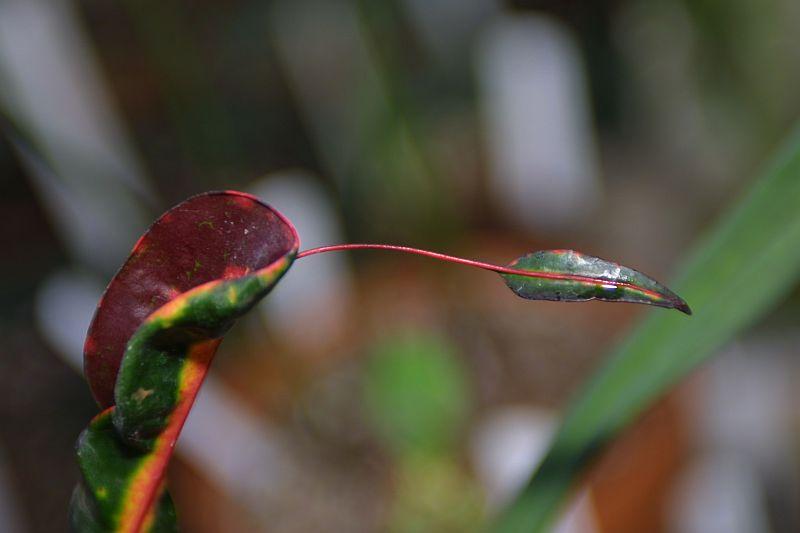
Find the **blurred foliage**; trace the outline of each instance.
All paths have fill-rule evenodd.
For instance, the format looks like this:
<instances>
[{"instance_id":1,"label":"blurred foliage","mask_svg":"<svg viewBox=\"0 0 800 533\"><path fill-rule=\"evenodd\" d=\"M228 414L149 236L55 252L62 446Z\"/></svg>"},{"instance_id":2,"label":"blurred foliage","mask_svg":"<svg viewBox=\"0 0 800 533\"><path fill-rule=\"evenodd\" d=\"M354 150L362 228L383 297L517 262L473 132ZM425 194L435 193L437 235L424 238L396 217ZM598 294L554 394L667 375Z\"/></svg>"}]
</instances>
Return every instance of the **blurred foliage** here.
<instances>
[{"instance_id":1,"label":"blurred foliage","mask_svg":"<svg viewBox=\"0 0 800 533\"><path fill-rule=\"evenodd\" d=\"M389 521L388 531L392 533L476 533L482 530L484 522L483 497L481 489L465 472L461 465L451 458L407 457L397 462L395 478L395 493L388 519Z\"/></svg>"},{"instance_id":2,"label":"blurred foliage","mask_svg":"<svg viewBox=\"0 0 800 533\"><path fill-rule=\"evenodd\" d=\"M404 334L386 339L374 348L366 364L364 375L364 404L373 425L394 456L394 493L388 518L388 530L394 533L461 532L479 531L483 520L483 497L480 489L455 459L468 412L470 392L464 372L455 355L455 350L444 338L416 331L409 331Z\"/></svg>"},{"instance_id":3,"label":"blurred foliage","mask_svg":"<svg viewBox=\"0 0 800 533\"><path fill-rule=\"evenodd\" d=\"M365 407L372 423L387 445L398 455L435 455L450 451L457 441L466 421L470 395L464 372L455 356L454 348L443 339L435 336L411 332L385 341L374 348L366 364L364 379L364 393Z\"/></svg>"}]
</instances>

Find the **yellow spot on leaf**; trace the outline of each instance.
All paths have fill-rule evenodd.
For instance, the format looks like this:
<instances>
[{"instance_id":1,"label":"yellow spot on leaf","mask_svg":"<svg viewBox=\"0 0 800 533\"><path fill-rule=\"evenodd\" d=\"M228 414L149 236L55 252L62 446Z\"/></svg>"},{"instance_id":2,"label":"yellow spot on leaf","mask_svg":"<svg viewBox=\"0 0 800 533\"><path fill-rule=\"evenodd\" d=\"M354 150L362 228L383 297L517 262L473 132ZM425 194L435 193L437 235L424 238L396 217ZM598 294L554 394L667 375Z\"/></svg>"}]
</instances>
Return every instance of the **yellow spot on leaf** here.
<instances>
[{"instance_id":1,"label":"yellow spot on leaf","mask_svg":"<svg viewBox=\"0 0 800 533\"><path fill-rule=\"evenodd\" d=\"M200 268L202 264L199 260L195 260L193 269L189 271L186 271L186 274L187 280L191 280L192 276L196 273L197 273Z\"/></svg>"},{"instance_id":2,"label":"yellow spot on leaf","mask_svg":"<svg viewBox=\"0 0 800 533\"><path fill-rule=\"evenodd\" d=\"M140 388L132 394L132 398L138 402L142 401L154 393L153 389L146 389Z\"/></svg>"}]
</instances>

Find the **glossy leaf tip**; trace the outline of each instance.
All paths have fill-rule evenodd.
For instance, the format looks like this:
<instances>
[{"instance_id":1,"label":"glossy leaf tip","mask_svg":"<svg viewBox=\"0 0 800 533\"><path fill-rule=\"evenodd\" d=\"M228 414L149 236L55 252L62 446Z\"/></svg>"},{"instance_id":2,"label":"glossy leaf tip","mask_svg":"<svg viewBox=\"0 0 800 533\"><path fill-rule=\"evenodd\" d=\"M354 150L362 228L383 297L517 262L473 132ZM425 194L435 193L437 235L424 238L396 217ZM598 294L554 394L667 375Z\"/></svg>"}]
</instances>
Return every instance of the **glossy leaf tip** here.
<instances>
[{"instance_id":1,"label":"glossy leaf tip","mask_svg":"<svg viewBox=\"0 0 800 533\"><path fill-rule=\"evenodd\" d=\"M519 296L526 299L572 302L594 300L645 304L678 310L688 315L693 312L684 300L661 283L631 268L572 250L546 250L526 254L508 265L513 270L524 271L528 275L505 272L500 272L508 287Z\"/></svg>"}]
</instances>

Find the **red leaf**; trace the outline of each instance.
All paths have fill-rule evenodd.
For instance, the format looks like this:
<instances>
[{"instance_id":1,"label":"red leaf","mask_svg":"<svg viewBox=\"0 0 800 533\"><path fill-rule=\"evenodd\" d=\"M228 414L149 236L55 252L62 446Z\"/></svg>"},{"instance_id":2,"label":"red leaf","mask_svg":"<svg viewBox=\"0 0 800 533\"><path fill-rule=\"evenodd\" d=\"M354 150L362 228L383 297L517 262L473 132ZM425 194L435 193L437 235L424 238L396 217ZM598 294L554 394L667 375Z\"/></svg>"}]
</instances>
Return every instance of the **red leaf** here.
<instances>
[{"instance_id":1,"label":"red leaf","mask_svg":"<svg viewBox=\"0 0 800 533\"><path fill-rule=\"evenodd\" d=\"M299 247L299 239L293 225L279 213L252 196L243 193L229 191L205 193L186 200L160 217L137 242L129 258L112 280L101 299L87 335L84 351L84 371L95 399L104 408L114 404L114 387L126 344L136 330L151 313L180 294L212 280L237 277L266 267Z\"/></svg>"}]
</instances>

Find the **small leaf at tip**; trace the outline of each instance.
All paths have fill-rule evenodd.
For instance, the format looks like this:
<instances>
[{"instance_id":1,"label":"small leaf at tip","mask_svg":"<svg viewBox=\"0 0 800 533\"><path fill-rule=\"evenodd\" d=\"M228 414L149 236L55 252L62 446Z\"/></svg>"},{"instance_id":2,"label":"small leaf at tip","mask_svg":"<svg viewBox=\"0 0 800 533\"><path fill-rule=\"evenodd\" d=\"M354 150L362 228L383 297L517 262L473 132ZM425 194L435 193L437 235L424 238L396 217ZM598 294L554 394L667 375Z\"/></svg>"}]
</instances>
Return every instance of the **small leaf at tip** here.
<instances>
[{"instance_id":1,"label":"small leaf at tip","mask_svg":"<svg viewBox=\"0 0 800 533\"><path fill-rule=\"evenodd\" d=\"M531 253L521 257L509 265L513 269L532 273L536 275L530 276L506 273L501 274L509 288L522 298L537 300L562 301L580 301L599 300L645 304L678 310L688 315L693 313L685 301L665 286L640 272L613 262L571 250L546 250Z\"/></svg>"}]
</instances>

